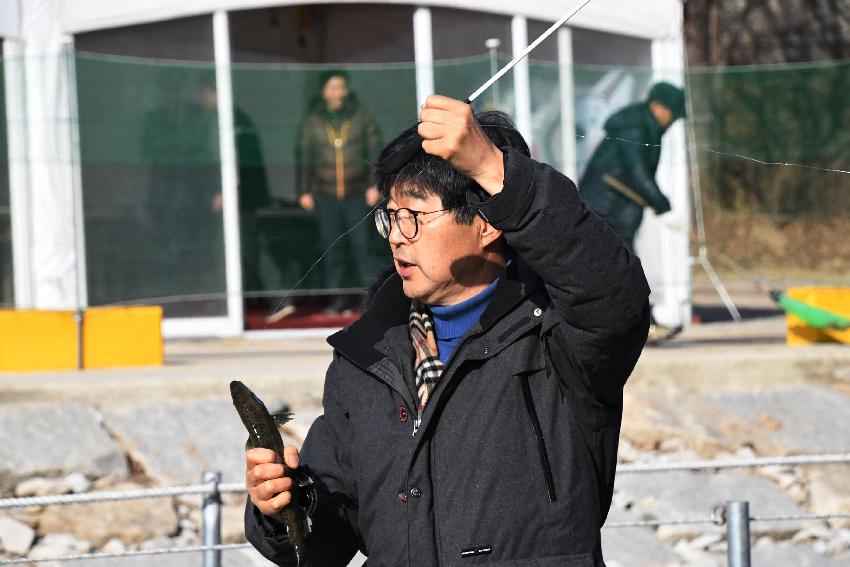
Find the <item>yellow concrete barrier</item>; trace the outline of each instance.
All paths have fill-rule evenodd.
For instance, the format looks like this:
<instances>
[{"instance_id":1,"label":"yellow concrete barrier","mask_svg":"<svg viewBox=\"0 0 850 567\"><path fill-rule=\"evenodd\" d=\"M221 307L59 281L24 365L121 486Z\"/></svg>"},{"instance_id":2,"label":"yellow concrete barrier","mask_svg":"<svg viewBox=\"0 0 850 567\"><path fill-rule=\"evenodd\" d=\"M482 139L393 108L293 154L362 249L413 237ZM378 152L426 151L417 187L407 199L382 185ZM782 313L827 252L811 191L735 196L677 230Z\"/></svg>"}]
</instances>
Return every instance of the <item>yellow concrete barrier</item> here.
<instances>
[{"instance_id":1,"label":"yellow concrete barrier","mask_svg":"<svg viewBox=\"0 0 850 567\"><path fill-rule=\"evenodd\" d=\"M115 307L93 308L86 310L84 318L84 369L126 366L138 366L161 365L164 360L163 342L161 333L162 311L161 306L141 306L139 307Z\"/></svg>"},{"instance_id":2,"label":"yellow concrete barrier","mask_svg":"<svg viewBox=\"0 0 850 567\"><path fill-rule=\"evenodd\" d=\"M800 287L792 287L787 290L788 297L808 304L850 318L850 288ZM788 345L802 345L827 342L837 342L850 345L850 329L841 330L831 329L816 329L810 326L794 315L786 314L786 322L787 328L786 337Z\"/></svg>"},{"instance_id":3,"label":"yellow concrete barrier","mask_svg":"<svg viewBox=\"0 0 850 567\"><path fill-rule=\"evenodd\" d=\"M164 360L163 342L161 330L162 308L157 306L93 308L86 310L83 317L83 368L92 368L161 365ZM0 310L0 371L28 371L76 369L78 364L78 331L74 311L4 310Z\"/></svg>"},{"instance_id":4,"label":"yellow concrete barrier","mask_svg":"<svg viewBox=\"0 0 850 567\"><path fill-rule=\"evenodd\" d=\"M77 367L77 327L72 311L0 310L0 370L13 371L72 369Z\"/></svg>"}]
</instances>

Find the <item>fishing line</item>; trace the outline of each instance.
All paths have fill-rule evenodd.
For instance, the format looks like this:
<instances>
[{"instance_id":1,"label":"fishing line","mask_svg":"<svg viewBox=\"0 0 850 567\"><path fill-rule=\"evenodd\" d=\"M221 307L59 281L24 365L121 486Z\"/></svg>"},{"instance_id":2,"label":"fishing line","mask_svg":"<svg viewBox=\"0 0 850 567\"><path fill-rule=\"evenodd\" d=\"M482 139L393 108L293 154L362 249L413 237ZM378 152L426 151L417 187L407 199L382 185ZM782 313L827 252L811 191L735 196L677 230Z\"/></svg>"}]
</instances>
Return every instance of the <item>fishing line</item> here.
<instances>
[{"instance_id":1,"label":"fishing line","mask_svg":"<svg viewBox=\"0 0 850 567\"><path fill-rule=\"evenodd\" d=\"M783 166L813 170L831 173L850 174L850 170L835 169L790 162L769 162L760 160L754 157L741 154L724 152L713 149L707 146L699 146L697 143L696 148L718 155L726 157L733 157L753 162L767 166ZM599 140L608 140L628 143L645 147L656 147L661 148L663 144L652 144L616 137L604 137ZM576 138L588 139L587 135L581 135L577 134ZM685 144L686 148L689 146Z\"/></svg>"},{"instance_id":2,"label":"fishing line","mask_svg":"<svg viewBox=\"0 0 850 567\"><path fill-rule=\"evenodd\" d=\"M373 216L375 212L388 198L383 198L360 221L333 240L330 244L307 270L303 275L287 292L285 296L278 301L270 315L266 317L266 324L263 330L267 329L269 325L281 320L286 315L281 315L283 312L282 307L289 298L294 290L305 280L312 271L325 257L331 249L341 240L360 226L368 219Z\"/></svg>"}]
</instances>

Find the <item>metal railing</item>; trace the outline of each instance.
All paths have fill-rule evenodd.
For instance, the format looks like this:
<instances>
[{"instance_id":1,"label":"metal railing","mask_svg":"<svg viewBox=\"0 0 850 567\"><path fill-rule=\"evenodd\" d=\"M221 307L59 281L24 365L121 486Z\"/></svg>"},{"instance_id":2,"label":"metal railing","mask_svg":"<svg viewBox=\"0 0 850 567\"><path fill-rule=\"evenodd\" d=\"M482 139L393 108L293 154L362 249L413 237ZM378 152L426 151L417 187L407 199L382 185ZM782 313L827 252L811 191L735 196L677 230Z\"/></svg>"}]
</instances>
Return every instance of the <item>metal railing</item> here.
<instances>
[{"instance_id":1,"label":"metal railing","mask_svg":"<svg viewBox=\"0 0 850 567\"><path fill-rule=\"evenodd\" d=\"M123 491L109 491L94 493L0 499L0 510L36 506L48 506L110 501L118 501L197 494L202 495L202 545L106 553L102 552L37 558L0 559L0 566L26 564L183 553L202 553L202 567L221 567L221 551L250 548L249 543L221 544L222 493L245 493L244 485L240 483L221 483L221 473L208 471L203 473L202 484ZM714 507L710 516L701 518L655 519L606 523L605 529L710 524L726 527L728 567L750 567L750 523L772 521L800 521L850 519L850 513L814 514L775 516L751 516L748 501L732 501ZM631 474L688 471L713 471L735 468L759 468L771 466L793 466L819 464L850 464L850 454L838 454L765 458L711 460L687 462L620 464L616 471L621 474Z\"/></svg>"}]
</instances>

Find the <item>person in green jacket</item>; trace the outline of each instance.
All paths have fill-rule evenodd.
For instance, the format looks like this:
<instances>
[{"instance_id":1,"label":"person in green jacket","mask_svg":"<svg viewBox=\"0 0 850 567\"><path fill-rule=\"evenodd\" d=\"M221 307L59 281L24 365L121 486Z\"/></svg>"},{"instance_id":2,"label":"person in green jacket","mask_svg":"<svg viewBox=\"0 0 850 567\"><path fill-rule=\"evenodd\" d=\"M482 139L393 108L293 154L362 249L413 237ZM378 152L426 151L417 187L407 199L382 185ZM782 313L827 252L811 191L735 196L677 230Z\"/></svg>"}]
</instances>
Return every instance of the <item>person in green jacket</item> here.
<instances>
[{"instance_id":1,"label":"person in green jacket","mask_svg":"<svg viewBox=\"0 0 850 567\"><path fill-rule=\"evenodd\" d=\"M337 238L351 228L346 240L350 241L359 285L366 286L372 278L374 267L370 252L369 240L370 234L364 223L360 224L370 207L374 207L380 199L380 194L373 184L373 163L381 149L379 129L374 115L361 104L349 89L348 75L343 71L334 70L324 73L320 81L320 93L301 125L297 157L299 204L302 208L316 213L322 249L330 247L325 258L325 283L328 289L342 288L345 258L343 242L330 246ZM352 299L337 295L325 312L338 313L355 305Z\"/></svg>"},{"instance_id":2,"label":"person in green jacket","mask_svg":"<svg viewBox=\"0 0 850 567\"><path fill-rule=\"evenodd\" d=\"M629 249L633 251L633 241L642 221L644 208L650 207L658 216L671 210L669 201L657 184L655 176L660 156L662 136L676 120L686 115L685 94L683 90L668 83L658 82L651 88L646 101L627 106L614 113L605 123L606 136L594 152L579 182L580 195L586 204L611 224ZM650 332L650 344L671 338L680 331L681 327L670 329L653 322Z\"/></svg>"},{"instance_id":3,"label":"person in green jacket","mask_svg":"<svg viewBox=\"0 0 850 567\"><path fill-rule=\"evenodd\" d=\"M636 233L641 223L644 207L651 207L657 215L670 211L670 203L654 180L660 156L662 136L675 120L685 116L685 99L683 90L664 82L653 85L646 101L628 106L614 113L605 123L606 138L602 141L593 154L579 183L582 199L613 226L630 249Z\"/></svg>"}]
</instances>

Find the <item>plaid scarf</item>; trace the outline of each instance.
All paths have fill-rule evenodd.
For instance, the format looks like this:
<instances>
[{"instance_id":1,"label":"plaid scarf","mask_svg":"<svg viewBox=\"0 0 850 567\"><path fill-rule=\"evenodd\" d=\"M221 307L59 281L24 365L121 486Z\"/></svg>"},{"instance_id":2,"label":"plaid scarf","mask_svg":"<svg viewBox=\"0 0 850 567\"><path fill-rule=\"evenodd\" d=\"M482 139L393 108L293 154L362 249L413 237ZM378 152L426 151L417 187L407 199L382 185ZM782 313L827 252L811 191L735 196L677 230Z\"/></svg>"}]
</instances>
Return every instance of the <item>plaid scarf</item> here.
<instances>
[{"instance_id":1,"label":"plaid scarf","mask_svg":"<svg viewBox=\"0 0 850 567\"><path fill-rule=\"evenodd\" d=\"M414 300L411 305L409 321L409 333L415 353L414 371L419 402L417 419L414 424L414 435L418 428L427 402L441 376L444 369L444 363L439 359L433 322L427 308L421 302Z\"/></svg>"}]
</instances>

